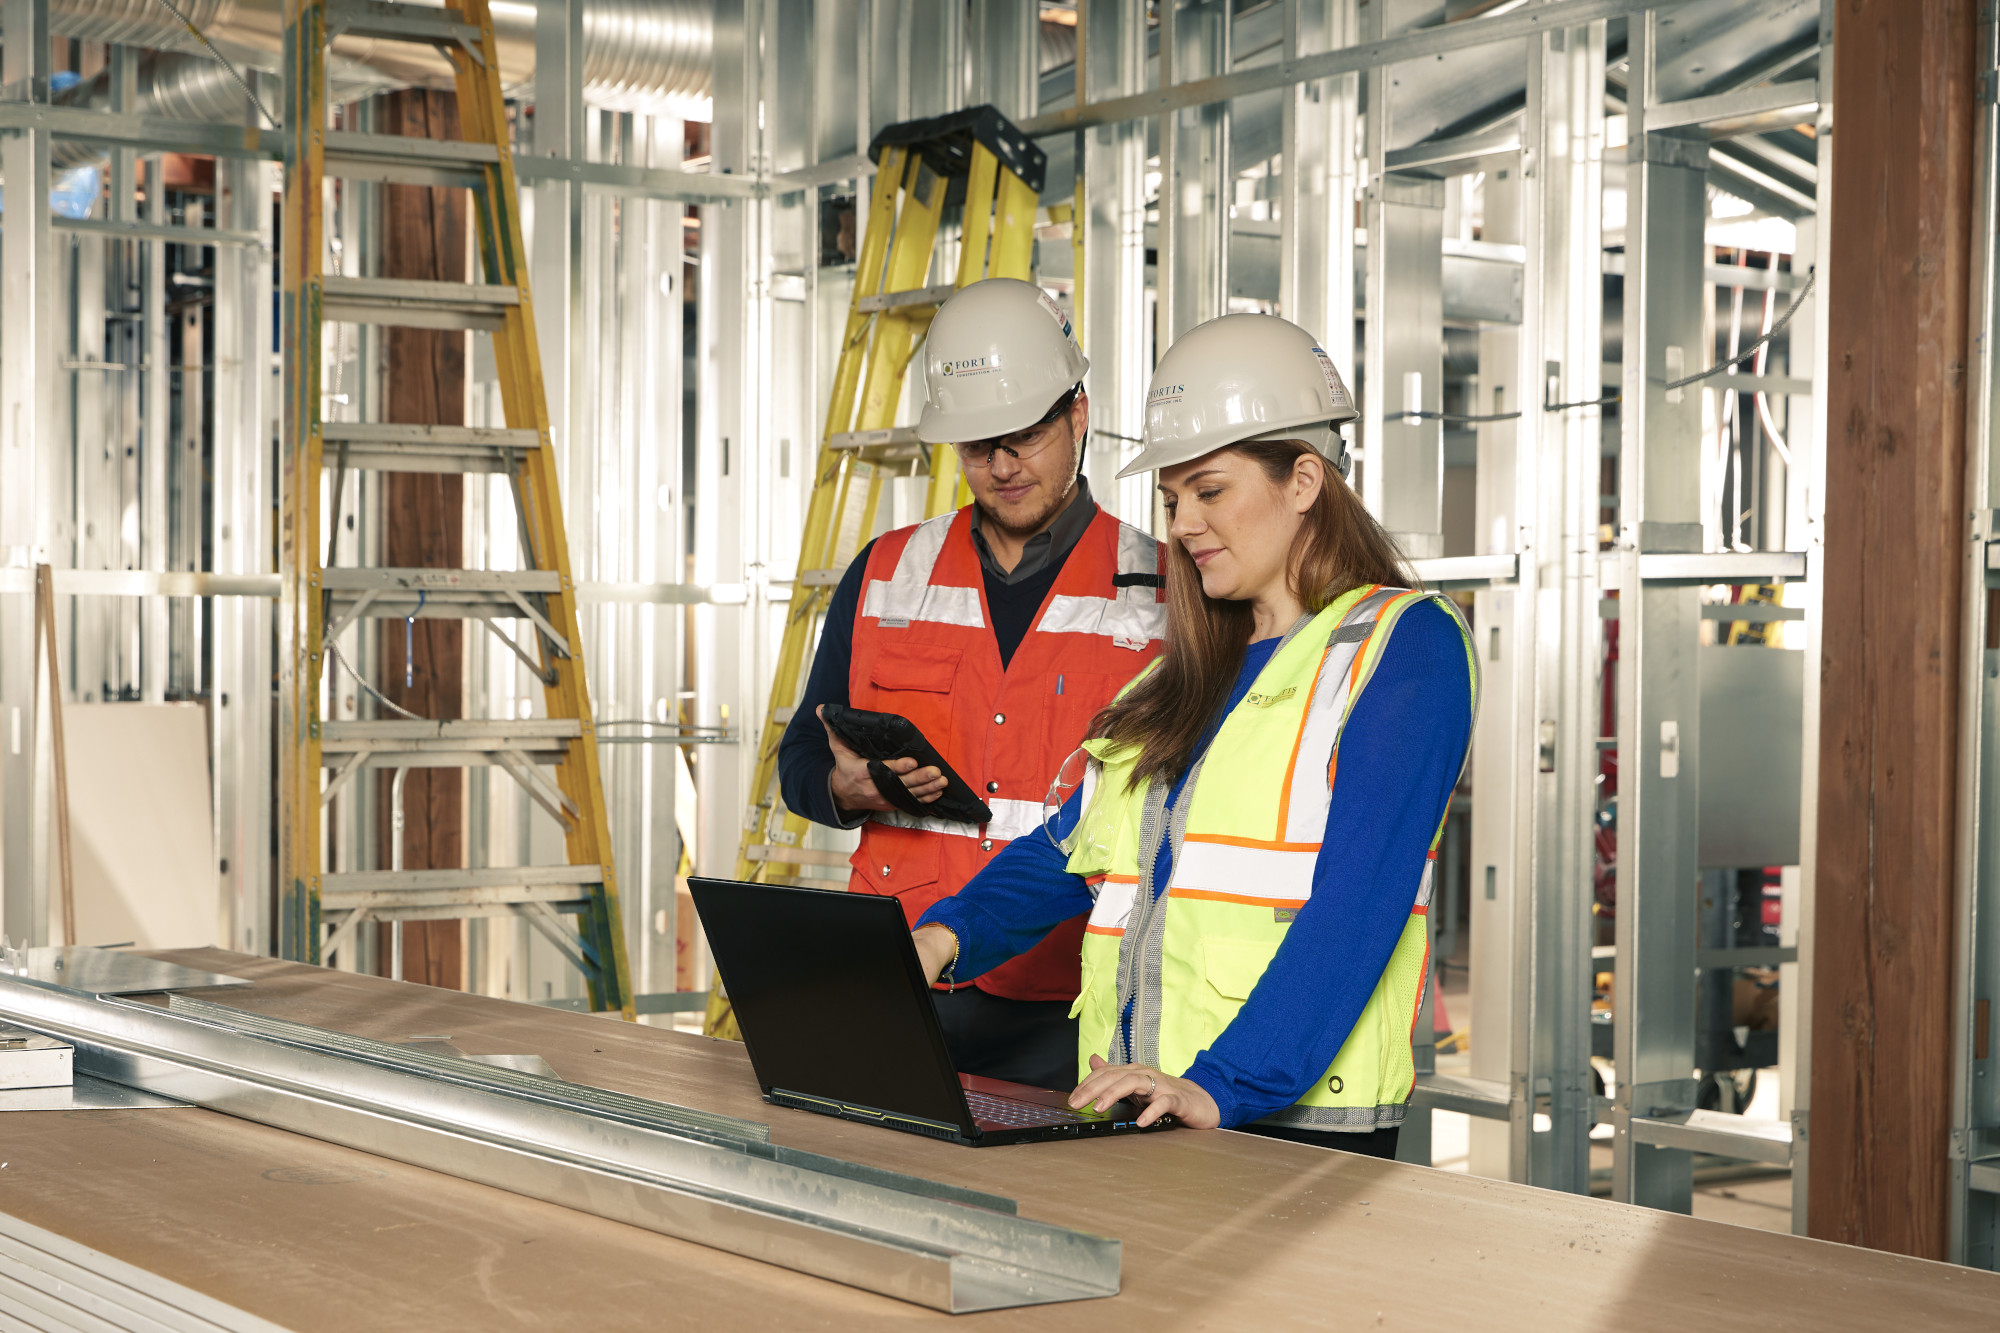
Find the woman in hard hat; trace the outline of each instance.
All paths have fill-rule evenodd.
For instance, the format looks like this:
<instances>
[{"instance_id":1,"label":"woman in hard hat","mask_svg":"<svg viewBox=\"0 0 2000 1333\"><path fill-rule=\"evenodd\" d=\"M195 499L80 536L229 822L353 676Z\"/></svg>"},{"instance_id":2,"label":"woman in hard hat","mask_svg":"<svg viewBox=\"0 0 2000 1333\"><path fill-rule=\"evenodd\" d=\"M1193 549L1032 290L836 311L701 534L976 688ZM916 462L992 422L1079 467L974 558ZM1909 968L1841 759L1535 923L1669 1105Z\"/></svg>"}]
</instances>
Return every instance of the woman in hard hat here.
<instances>
[{"instance_id":1,"label":"woman in hard hat","mask_svg":"<svg viewBox=\"0 0 2000 1333\"><path fill-rule=\"evenodd\" d=\"M1332 363L1307 332L1275 316L1231 315L1195 328L1169 350L1150 383L1144 449L1124 473L1155 470L1170 521L1167 650L1096 717L1081 752L1050 794L1062 803L1038 835L1017 839L960 893L925 912L914 935L929 975L975 976L1034 945L1056 922L1089 911L1082 951L1077 1107L1137 1101L1142 1125L1169 1115L1193 1128L1231 1127L1390 1157L1414 1080L1410 1035L1429 964L1426 925L1437 843L1468 744L1478 676L1469 635L1449 602L1418 590L1398 550L1348 487L1340 426L1356 415Z\"/></svg>"}]
</instances>

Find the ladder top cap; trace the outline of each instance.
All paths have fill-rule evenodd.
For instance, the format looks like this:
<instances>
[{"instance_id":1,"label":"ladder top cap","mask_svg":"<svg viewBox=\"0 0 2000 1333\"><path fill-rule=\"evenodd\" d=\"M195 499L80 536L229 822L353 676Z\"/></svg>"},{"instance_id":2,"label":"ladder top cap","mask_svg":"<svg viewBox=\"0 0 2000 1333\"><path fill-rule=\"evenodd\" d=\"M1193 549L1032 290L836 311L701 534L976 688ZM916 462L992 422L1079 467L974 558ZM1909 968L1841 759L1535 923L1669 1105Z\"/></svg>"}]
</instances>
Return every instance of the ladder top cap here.
<instances>
[{"instance_id":1,"label":"ladder top cap","mask_svg":"<svg viewBox=\"0 0 2000 1333\"><path fill-rule=\"evenodd\" d=\"M869 144L868 157L879 165L884 149L895 147L909 148L919 153L932 172L952 182L947 193L947 203L962 197L965 178L969 176L974 145L983 145L1038 195L1046 179L1047 154L996 108L989 104L943 115L900 122L883 127Z\"/></svg>"}]
</instances>

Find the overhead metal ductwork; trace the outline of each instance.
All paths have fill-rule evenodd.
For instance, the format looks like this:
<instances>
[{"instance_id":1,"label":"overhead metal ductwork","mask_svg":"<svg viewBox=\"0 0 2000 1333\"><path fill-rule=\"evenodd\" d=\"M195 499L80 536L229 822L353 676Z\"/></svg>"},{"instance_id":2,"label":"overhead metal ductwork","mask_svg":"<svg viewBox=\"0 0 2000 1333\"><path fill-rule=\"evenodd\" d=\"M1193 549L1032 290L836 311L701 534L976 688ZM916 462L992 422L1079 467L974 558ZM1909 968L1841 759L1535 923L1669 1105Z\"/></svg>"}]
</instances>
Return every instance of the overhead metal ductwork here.
<instances>
[{"instance_id":1,"label":"overhead metal ductwork","mask_svg":"<svg viewBox=\"0 0 2000 1333\"><path fill-rule=\"evenodd\" d=\"M585 0L583 14L585 101L604 109L704 120L709 116L713 35L712 7L708 0ZM54 35L197 55L210 65L207 53L161 0L50 0L50 26ZM335 98L350 98L393 87L451 85L451 67L442 55L411 44L341 36L333 40L328 68ZM281 0L178 0L189 20L227 57L241 66L275 72L281 67L283 20ZM178 118L235 120L240 115L241 93L218 67L216 74L231 90L227 114L215 116L208 80L179 65L157 94L142 91L142 112ZM492 6L502 74L510 90L527 96L533 88L535 7L505 0Z\"/></svg>"}]
</instances>

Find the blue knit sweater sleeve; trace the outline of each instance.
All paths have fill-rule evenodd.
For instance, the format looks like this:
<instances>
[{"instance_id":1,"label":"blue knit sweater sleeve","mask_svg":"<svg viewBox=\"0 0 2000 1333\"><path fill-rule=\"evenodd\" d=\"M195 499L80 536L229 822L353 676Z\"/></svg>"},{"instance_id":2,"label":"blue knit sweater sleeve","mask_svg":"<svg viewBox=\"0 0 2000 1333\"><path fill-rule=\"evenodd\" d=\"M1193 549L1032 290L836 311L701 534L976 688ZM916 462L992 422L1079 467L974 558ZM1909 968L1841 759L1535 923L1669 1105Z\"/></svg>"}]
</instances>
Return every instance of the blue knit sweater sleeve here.
<instances>
[{"instance_id":1,"label":"blue knit sweater sleeve","mask_svg":"<svg viewBox=\"0 0 2000 1333\"><path fill-rule=\"evenodd\" d=\"M1405 613L1350 716L1341 740L1339 768L1311 893L1262 977L1233 1021L1185 1073L1214 1097L1224 1128L1252 1122L1294 1103L1332 1063L1383 974L1414 904L1430 844L1444 816L1471 734L1471 695L1464 640L1448 612L1427 602Z\"/></svg>"},{"instance_id":2,"label":"blue knit sweater sleeve","mask_svg":"<svg viewBox=\"0 0 2000 1333\"><path fill-rule=\"evenodd\" d=\"M1084 878L1067 871L1068 854L1056 844L1073 830L1080 813L1080 792L1075 792L1043 827L1010 842L957 894L940 900L924 913L917 925L938 924L949 927L959 939L960 950L951 978L965 983L1037 945L1054 926L1090 911L1094 903Z\"/></svg>"},{"instance_id":3,"label":"blue knit sweater sleeve","mask_svg":"<svg viewBox=\"0 0 2000 1333\"><path fill-rule=\"evenodd\" d=\"M818 824L844 828L856 827L861 820L844 818L833 800L829 782L834 764L832 750L816 710L823 703L848 704L854 621L860 603L868 558L874 542L870 542L848 567L832 595L803 695L780 741L778 763L781 794L788 809Z\"/></svg>"}]
</instances>

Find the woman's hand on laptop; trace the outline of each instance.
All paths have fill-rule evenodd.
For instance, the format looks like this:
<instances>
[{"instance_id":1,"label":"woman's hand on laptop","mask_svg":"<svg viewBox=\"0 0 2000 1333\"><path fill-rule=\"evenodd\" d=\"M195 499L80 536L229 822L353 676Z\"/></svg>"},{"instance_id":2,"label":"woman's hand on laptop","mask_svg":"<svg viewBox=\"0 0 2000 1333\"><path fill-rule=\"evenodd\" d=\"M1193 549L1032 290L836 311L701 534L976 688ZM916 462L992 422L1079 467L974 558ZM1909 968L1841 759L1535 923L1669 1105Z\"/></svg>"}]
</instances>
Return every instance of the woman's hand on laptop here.
<instances>
[{"instance_id":1,"label":"woman's hand on laptop","mask_svg":"<svg viewBox=\"0 0 2000 1333\"><path fill-rule=\"evenodd\" d=\"M887 811L895 808L881 795L869 771L867 760L852 749L824 722L823 713L815 710L826 730L834 761L830 782L831 792L838 807L849 812ZM915 757L886 761L885 766L901 778L905 787L920 801L933 802L941 796L948 784L938 768L919 766Z\"/></svg>"},{"instance_id":2,"label":"woman's hand on laptop","mask_svg":"<svg viewBox=\"0 0 2000 1333\"><path fill-rule=\"evenodd\" d=\"M932 924L918 927L913 933L913 939L926 980L934 982L956 958L960 948L957 936L948 927Z\"/></svg>"},{"instance_id":3,"label":"woman's hand on laptop","mask_svg":"<svg viewBox=\"0 0 2000 1333\"><path fill-rule=\"evenodd\" d=\"M1072 1109L1082 1109L1091 1103L1101 1113L1120 1100L1128 1100L1142 1108L1137 1122L1143 1128L1170 1114L1188 1128L1213 1129L1220 1126L1220 1111L1208 1092L1198 1084L1144 1065L1111 1065L1094 1053L1090 1058L1091 1074L1078 1085L1067 1101Z\"/></svg>"}]
</instances>

